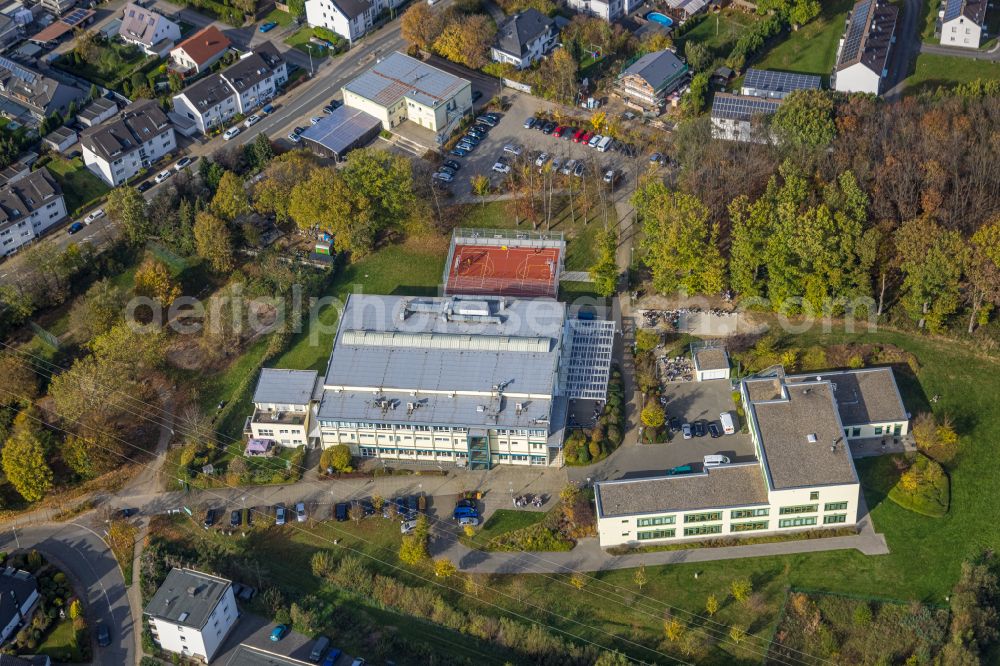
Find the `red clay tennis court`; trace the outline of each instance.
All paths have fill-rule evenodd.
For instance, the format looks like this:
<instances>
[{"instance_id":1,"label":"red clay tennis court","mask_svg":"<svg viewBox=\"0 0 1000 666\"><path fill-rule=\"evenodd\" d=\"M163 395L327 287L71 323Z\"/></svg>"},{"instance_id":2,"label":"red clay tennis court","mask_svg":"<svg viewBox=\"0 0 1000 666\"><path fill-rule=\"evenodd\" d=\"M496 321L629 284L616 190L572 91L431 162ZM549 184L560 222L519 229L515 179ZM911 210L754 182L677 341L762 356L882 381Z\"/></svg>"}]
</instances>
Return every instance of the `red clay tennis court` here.
<instances>
[{"instance_id":1,"label":"red clay tennis court","mask_svg":"<svg viewBox=\"0 0 1000 666\"><path fill-rule=\"evenodd\" d=\"M556 296L560 261L560 248L467 245L456 244L452 253L452 262L449 268L446 292L454 294L483 294L530 297L541 296Z\"/></svg>"}]
</instances>

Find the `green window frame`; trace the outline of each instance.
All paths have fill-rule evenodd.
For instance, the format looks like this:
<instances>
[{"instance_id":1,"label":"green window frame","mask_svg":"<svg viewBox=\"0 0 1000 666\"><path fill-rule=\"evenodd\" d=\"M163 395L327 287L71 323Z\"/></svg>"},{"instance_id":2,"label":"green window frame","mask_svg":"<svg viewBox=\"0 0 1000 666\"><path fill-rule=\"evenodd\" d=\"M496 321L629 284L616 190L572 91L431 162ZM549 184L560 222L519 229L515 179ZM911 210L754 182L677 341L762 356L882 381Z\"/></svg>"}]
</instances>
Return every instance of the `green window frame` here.
<instances>
[{"instance_id":1,"label":"green window frame","mask_svg":"<svg viewBox=\"0 0 1000 666\"><path fill-rule=\"evenodd\" d=\"M854 427L852 436L855 437L860 437L861 433L861 428L859 427Z\"/></svg>"},{"instance_id":2,"label":"green window frame","mask_svg":"<svg viewBox=\"0 0 1000 666\"><path fill-rule=\"evenodd\" d=\"M810 504L808 505L801 505L782 507L778 510L780 515L787 515L818 512L818 504Z\"/></svg>"},{"instance_id":3,"label":"green window frame","mask_svg":"<svg viewBox=\"0 0 1000 666\"><path fill-rule=\"evenodd\" d=\"M896 436L900 436L901 434L902 429L902 425L900 424L895 424L893 427L893 435Z\"/></svg>"},{"instance_id":4,"label":"green window frame","mask_svg":"<svg viewBox=\"0 0 1000 666\"><path fill-rule=\"evenodd\" d=\"M640 541L669 538L673 538L676 533L676 529L665 529L661 530L641 531L637 532L637 537Z\"/></svg>"},{"instance_id":5,"label":"green window frame","mask_svg":"<svg viewBox=\"0 0 1000 666\"><path fill-rule=\"evenodd\" d=\"M823 519L823 524L831 524L846 523L846 514L831 514L829 515L825 515Z\"/></svg>"},{"instance_id":6,"label":"green window frame","mask_svg":"<svg viewBox=\"0 0 1000 666\"><path fill-rule=\"evenodd\" d=\"M875 426L874 429L874 433L875 435L879 435L883 434L883 426Z\"/></svg>"},{"instance_id":7,"label":"green window frame","mask_svg":"<svg viewBox=\"0 0 1000 666\"><path fill-rule=\"evenodd\" d=\"M684 536L695 536L717 534L721 533L722 529L722 525L701 525L703 526L688 527L684 528Z\"/></svg>"},{"instance_id":8,"label":"green window frame","mask_svg":"<svg viewBox=\"0 0 1000 666\"><path fill-rule=\"evenodd\" d=\"M810 526L816 525L817 521L817 516L802 516L794 518L779 519L779 528Z\"/></svg>"},{"instance_id":9,"label":"green window frame","mask_svg":"<svg viewBox=\"0 0 1000 666\"><path fill-rule=\"evenodd\" d=\"M810 501L814 501L819 500L819 491L814 491L810 492Z\"/></svg>"},{"instance_id":10,"label":"green window frame","mask_svg":"<svg viewBox=\"0 0 1000 666\"><path fill-rule=\"evenodd\" d=\"M767 529L769 525L769 521L755 521L753 522L732 523L730 526L732 532L741 532L759 530Z\"/></svg>"},{"instance_id":11,"label":"green window frame","mask_svg":"<svg viewBox=\"0 0 1000 666\"><path fill-rule=\"evenodd\" d=\"M707 512L688 514L684 515L684 523L704 522L717 521L722 520L722 511L715 511L713 512Z\"/></svg>"},{"instance_id":12,"label":"green window frame","mask_svg":"<svg viewBox=\"0 0 1000 666\"><path fill-rule=\"evenodd\" d=\"M756 509L747 509L731 510L731 519L741 519L765 516L769 516L769 508L760 508Z\"/></svg>"},{"instance_id":13,"label":"green window frame","mask_svg":"<svg viewBox=\"0 0 1000 666\"><path fill-rule=\"evenodd\" d=\"M672 516L661 516L650 518L643 518L637 519L637 527L650 527L675 524L675 516L671 515Z\"/></svg>"},{"instance_id":14,"label":"green window frame","mask_svg":"<svg viewBox=\"0 0 1000 666\"><path fill-rule=\"evenodd\" d=\"M848 502L844 501L845 502L832 502L824 504L824 511L845 511L848 507Z\"/></svg>"}]
</instances>

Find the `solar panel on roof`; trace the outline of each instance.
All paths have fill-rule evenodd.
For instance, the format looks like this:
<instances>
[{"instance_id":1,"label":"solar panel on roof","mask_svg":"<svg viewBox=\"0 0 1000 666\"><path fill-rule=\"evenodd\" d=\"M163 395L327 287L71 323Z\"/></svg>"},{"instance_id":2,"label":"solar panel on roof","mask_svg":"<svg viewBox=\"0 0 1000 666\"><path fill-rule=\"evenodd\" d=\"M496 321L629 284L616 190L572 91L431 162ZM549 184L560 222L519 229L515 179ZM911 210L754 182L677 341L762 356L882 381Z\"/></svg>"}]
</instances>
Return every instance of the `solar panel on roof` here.
<instances>
[{"instance_id":1,"label":"solar panel on roof","mask_svg":"<svg viewBox=\"0 0 1000 666\"><path fill-rule=\"evenodd\" d=\"M788 93L801 89L819 89L821 80L819 76L790 72L755 69L751 68L746 72L743 87L750 89L782 93Z\"/></svg>"},{"instance_id":2,"label":"solar panel on roof","mask_svg":"<svg viewBox=\"0 0 1000 666\"><path fill-rule=\"evenodd\" d=\"M779 101L764 98L718 94L715 98L712 107L712 117L735 120L748 121L754 116L758 115L773 114L779 106Z\"/></svg>"},{"instance_id":3,"label":"solar panel on roof","mask_svg":"<svg viewBox=\"0 0 1000 666\"><path fill-rule=\"evenodd\" d=\"M868 27L867 19L871 5L875 0L863 0L855 5L851 15L843 50L841 54L841 62L852 59L856 55Z\"/></svg>"},{"instance_id":4,"label":"solar panel on roof","mask_svg":"<svg viewBox=\"0 0 1000 666\"><path fill-rule=\"evenodd\" d=\"M944 12L943 21L946 22L956 18L961 12L963 0L946 0L946 4Z\"/></svg>"},{"instance_id":5,"label":"solar panel on roof","mask_svg":"<svg viewBox=\"0 0 1000 666\"><path fill-rule=\"evenodd\" d=\"M8 58L0 56L0 67L6 68L8 70L17 78L30 84L35 81L36 75L32 72L27 70Z\"/></svg>"}]
</instances>

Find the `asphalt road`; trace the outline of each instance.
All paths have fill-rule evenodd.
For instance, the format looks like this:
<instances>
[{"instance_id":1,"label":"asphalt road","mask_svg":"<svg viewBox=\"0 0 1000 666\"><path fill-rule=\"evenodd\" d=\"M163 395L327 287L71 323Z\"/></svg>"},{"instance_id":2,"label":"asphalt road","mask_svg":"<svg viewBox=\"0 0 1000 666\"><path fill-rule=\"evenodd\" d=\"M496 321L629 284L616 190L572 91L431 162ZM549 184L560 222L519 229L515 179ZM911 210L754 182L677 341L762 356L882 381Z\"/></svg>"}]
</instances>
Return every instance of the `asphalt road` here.
<instances>
[{"instance_id":1,"label":"asphalt road","mask_svg":"<svg viewBox=\"0 0 1000 666\"><path fill-rule=\"evenodd\" d=\"M69 523L64 525L35 526L18 528L16 534L10 529L0 534L0 548L9 552L19 549L37 549L55 564L65 570L76 591L83 594L86 601L87 617L92 629L99 623L106 624L111 631L112 645L106 648L97 647L95 642L95 663L104 666L131 666L137 662L133 633L134 621L131 614L123 578L113 555L102 540L87 528Z\"/></svg>"}]
</instances>

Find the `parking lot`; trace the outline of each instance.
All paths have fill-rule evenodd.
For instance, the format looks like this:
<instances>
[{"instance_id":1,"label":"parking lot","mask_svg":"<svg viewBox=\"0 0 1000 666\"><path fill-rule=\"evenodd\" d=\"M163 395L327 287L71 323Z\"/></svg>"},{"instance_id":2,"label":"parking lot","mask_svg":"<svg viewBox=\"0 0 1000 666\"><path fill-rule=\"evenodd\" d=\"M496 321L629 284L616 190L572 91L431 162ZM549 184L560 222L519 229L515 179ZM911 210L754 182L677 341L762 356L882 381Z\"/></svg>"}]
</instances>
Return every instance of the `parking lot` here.
<instances>
[{"instance_id":1,"label":"parking lot","mask_svg":"<svg viewBox=\"0 0 1000 666\"><path fill-rule=\"evenodd\" d=\"M676 418L683 423L693 423L700 420L714 423L720 427L720 413L728 411L734 418L737 433L713 438L707 432L702 436L685 440L680 432L673 432L668 442L657 444L640 444L622 447L600 469L584 468L585 474L577 473L578 468L571 468L570 477L574 480L582 480L586 477L615 479L620 478L638 478L659 475L675 467L690 465L694 471L702 471L704 456L718 454L728 457L731 462L753 462L756 458L752 441L748 433L740 431L742 424L736 414L729 382L724 380L713 380L701 382L668 383L664 392L666 399L665 409L668 418Z\"/></svg>"},{"instance_id":2,"label":"parking lot","mask_svg":"<svg viewBox=\"0 0 1000 666\"><path fill-rule=\"evenodd\" d=\"M510 144L523 148L521 159L534 162L539 153L545 152L552 158L558 158L562 164L571 159L585 162L587 171L583 177L601 177L605 171L612 168L620 172L628 171L625 167L625 156L618 152L602 152L571 140L572 133L567 133L558 138L551 134L547 135L536 129L525 129L524 124L529 117L545 117L552 120L554 112L558 111L565 114L565 108L522 94L508 92L508 99L513 101L507 111L503 113L496 127L491 128L486 135L470 154L464 157L446 156L462 165L451 186L453 194L460 197L471 194L470 179L479 173L490 177L491 189L496 190L507 176L491 170L499 157L504 156L504 146ZM582 113L571 120L564 118L574 128L592 130ZM506 156L509 163L515 159L509 152Z\"/></svg>"}]
</instances>

